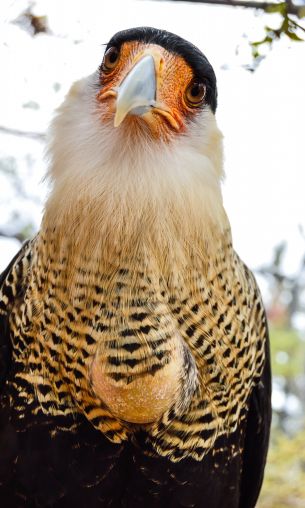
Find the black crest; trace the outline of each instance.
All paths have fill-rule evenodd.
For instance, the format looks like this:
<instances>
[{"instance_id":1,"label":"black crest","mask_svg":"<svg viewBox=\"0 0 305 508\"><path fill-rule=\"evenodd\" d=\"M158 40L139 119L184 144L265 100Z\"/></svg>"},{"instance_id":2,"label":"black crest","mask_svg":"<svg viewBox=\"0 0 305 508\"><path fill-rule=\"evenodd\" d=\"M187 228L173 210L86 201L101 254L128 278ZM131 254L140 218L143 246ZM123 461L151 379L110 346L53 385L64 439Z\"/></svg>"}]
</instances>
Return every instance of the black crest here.
<instances>
[{"instance_id":1,"label":"black crest","mask_svg":"<svg viewBox=\"0 0 305 508\"><path fill-rule=\"evenodd\" d=\"M170 32L150 27L138 27L129 29L116 33L108 42L106 50L115 45L119 50L123 43L131 41L140 41L146 43L156 44L164 48L169 51L181 56L190 65L194 72L195 77L204 82L207 90L206 97L206 103L210 105L214 114L217 106L217 94L216 77L213 69L207 58L196 46L182 38Z\"/></svg>"}]
</instances>

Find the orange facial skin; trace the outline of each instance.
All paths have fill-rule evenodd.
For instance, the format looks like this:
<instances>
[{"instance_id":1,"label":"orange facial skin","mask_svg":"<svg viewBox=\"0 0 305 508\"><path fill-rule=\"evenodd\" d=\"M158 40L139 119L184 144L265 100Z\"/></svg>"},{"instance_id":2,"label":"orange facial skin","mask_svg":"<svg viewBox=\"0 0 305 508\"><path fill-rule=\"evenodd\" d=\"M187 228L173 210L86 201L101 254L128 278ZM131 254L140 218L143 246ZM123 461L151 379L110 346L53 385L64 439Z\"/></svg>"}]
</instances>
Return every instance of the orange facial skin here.
<instances>
[{"instance_id":1,"label":"orange facial skin","mask_svg":"<svg viewBox=\"0 0 305 508\"><path fill-rule=\"evenodd\" d=\"M198 108L189 106L185 98L186 91L194 76L192 69L181 56L171 53L157 45L132 41L124 43L121 47L118 60L114 68L106 72L101 65L101 75L100 73L101 89L97 95L97 100L100 107L100 113L103 121L113 121L116 107L116 90L137 62L147 54L152 55L155 62L157 87L156 92L156 99L157 105L141 116L129 114L118 128L126 127L135 131L145 130L149 127L150 133L154 138L166 140L175 133L183 133L186 128L186 120L191 118L198 112Z\"/></svg>"}]
</instances>

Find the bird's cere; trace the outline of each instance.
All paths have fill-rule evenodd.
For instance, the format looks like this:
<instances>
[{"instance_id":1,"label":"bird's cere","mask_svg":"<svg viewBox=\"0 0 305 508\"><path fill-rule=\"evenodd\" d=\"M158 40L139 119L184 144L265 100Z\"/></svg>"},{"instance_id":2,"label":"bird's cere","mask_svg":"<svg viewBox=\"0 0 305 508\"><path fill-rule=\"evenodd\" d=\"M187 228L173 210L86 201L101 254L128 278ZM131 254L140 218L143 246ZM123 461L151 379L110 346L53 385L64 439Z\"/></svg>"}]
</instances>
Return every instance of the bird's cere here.
<instances>
[{"instance_id":1,"label":"bird's cere","mask_svg":"<svg viewBox=\"0 0 305 508\"><path fill-rule=\"evenodd\" d=\"M114 119L114 126L117 127L121 124L126 116L130 113L134 115L144 115L149 109L155 105L156 89L156 74L154 58L152 55L147 54L139 60L125 78L117 90L116 111Z\"/></svg>"}]
</instances>

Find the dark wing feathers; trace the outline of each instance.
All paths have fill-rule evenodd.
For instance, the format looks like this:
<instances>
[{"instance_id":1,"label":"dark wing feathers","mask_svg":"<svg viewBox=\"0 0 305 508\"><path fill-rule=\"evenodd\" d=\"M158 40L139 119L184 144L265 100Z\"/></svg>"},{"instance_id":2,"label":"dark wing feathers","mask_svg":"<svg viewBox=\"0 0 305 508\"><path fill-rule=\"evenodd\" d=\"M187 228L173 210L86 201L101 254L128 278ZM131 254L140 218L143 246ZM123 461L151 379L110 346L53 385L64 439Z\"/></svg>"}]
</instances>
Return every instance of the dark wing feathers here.
<instances>
[{"instance_id":1,"label":"dark wing feathers","mask_svg":"<svg viewBox=\"0 0 305 508\"><path fill-rule=\"evenodd\" d=\"M243 455L243 469L241 483L241 492L239 508L254 508L258 498L263 480L265 466L269 441L271 418L271 378L270 355L269 336L267 328L266 335L266 344L264 369L260 381L255 387L250 397L250 403L247 418L247 423Z\"/></svg>"},{"instance_id":2,"label":"dark wing feathers","mask_svg":"<svg viewBox=\"0 0 305 508\"><path fill-rule=\"evenodd\" d=\"M9 372L11 361L11 344L9 324L9 312L8 308L12 301L12 294L8 279L12 270L19 259L22 259L24 252L30 242L27 242L14 257L4 271L0 275L0 397ZM0 448L1 452L0 469L0 485L5 484L10 478L12 470L12 465L18 452L17 437L14 429L10 422L10 417L9 410L1 405L0 406ZM1 489L0 497L2 502L6 502ZM4 505L9 508L10 504Z\"/></svg>"},{"instance_id":3,"label":"dark wing feathers","mask_svg":"<svg viewBox=\"0 0 305 508\"><path fill-rule=\"evenodd\" d=\"M0 391L6 378L9 367L11 354L11 347L9 333L7 314L0 314Z\"/></svg>"},{"instance_id":4,"label":"dark wing feathers","mask_svg":"<svg viewBox=\"0 0 305 508\"><path fill-rule=\"evenodd\" d=\"M0 391L4 383L8 372L11 359L11 345L8 316L9 314L9 306L12 302L13 296L12 288L9 280L8 280L13 270L18 271L19 261L23 261L24 255L28 248L30 241L26 241L21 248L13 258L5 270L0 275Z\"/></svg>"}]
</instances>

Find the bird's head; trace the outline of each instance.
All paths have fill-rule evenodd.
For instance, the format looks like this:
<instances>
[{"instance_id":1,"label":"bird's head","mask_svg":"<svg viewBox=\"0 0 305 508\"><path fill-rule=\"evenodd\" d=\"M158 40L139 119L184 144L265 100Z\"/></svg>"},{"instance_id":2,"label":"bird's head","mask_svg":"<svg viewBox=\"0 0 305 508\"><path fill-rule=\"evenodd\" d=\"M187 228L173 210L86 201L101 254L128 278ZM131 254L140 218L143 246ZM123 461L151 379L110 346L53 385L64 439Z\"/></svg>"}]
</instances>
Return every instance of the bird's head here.
<instances>
[{"instance_id":1,"label":"bird's head","mask_svg":"<svg viewBox=\"0 0 305 508\"><path fill-rule=\"evenodd\" d=\"M139 28L121 32L115 35L107 45L103 61L100 67L97 100L100 107L102 120L110 120L114 126L138 131L142 128L154 139L169 141L174 136L187 132L187 126L193 122L208 108L214 113L216 108L217 98L216 80L214 72L206 57L194 46L177 36L164 31L148 28Z\"/></svg>"},{"instance_id":2,"label":"bird's head","mask_svg":"<svg viewBox=\"0 0 305 508\"><path fill-rule=\"evenodd\" d=\"M51 222L67 224L74 212L73 224L83 225L83 234L76 233L85 239L88 230L93 238L119 235L117 243L122 245L127 237L132 243L145 231L149 231L153 243L168 247L169 231L178 231L185 238L193 228L193 236L203 237L208 224L211 231L222 230L228 225L223 210L220 183L222 175L222 137L215 120L217 93L215 73L208 60L198 48L176 35L159 29L142 27L116 33L107 44L103 58L96 72L73 85L53 124L50 151L52 161L49 174L53 182L53 192L46 208L51 212Z\"/></svg>"}]
</instances>

